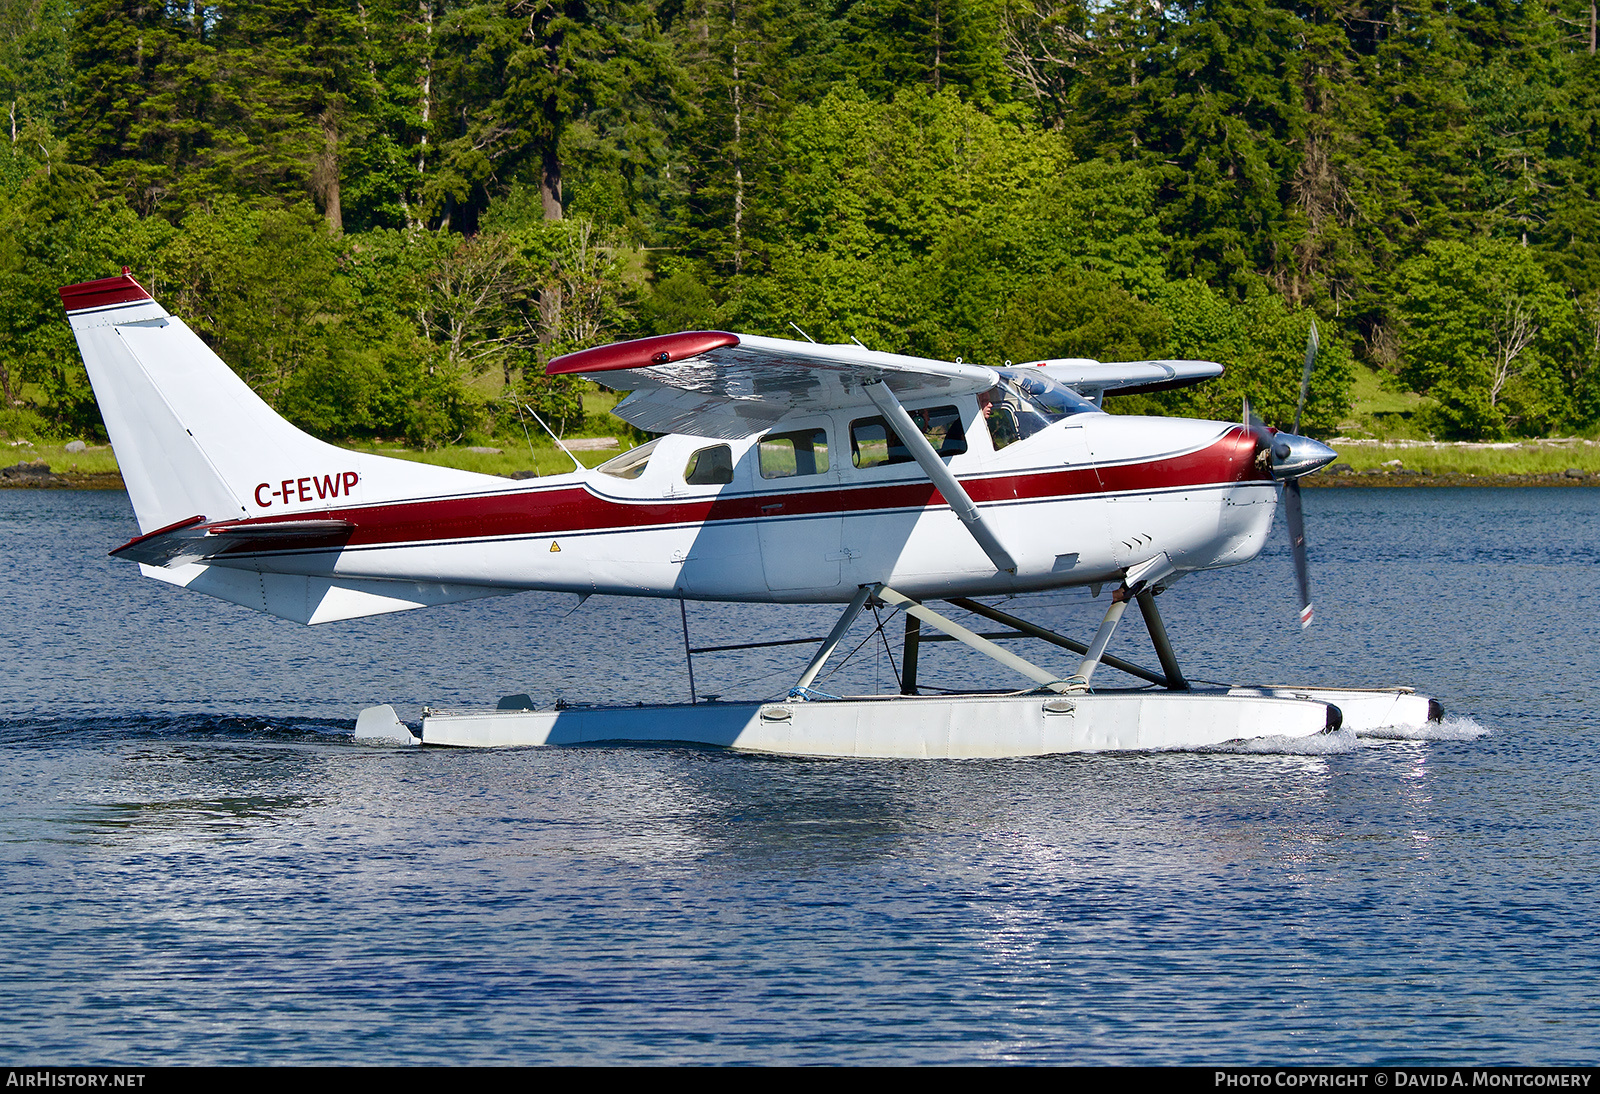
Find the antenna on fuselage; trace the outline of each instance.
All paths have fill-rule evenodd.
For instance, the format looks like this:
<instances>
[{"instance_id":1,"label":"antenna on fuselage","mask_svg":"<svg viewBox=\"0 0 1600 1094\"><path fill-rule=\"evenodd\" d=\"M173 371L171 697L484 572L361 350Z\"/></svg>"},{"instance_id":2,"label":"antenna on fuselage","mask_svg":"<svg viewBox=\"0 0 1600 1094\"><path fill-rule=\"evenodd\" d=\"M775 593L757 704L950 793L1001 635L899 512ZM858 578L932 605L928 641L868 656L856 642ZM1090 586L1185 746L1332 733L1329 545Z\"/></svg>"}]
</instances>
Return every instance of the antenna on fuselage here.
<instances>
[{"instance_id":1,"label":"antenna on fuselage","mask_svg":"<svg viewBox=\"0 0 1600 1094\"><path fill-rule=\"evenodd\" d=\"M812 337L791 320L786 324L797 332L809 342L816 344L816 341Z\"/></svg>"},{"instance_id":2,"label":"antenna on fuselage","mask_svg":"<svg viewBox=\"0 0 1600 1094\"><path fill-rule=\"evenodd\" d=\"M512 398L513 404L517 410L519 421L523 426L525 437L529 446L531 456L537 461L525 421L522 421L522 413L524 409L539 423L555 442L558 448L574 462L576 468L579 472L586 470L580 461L565 445L559 437L530 405L525 404L520 399Z\"/></svg>"},{"instance_id":3,"label":"antenna on fuselage","mask_svg":"<svg viewBox=\"0 0 1600 1094\"><path fill-rule=\"evenodd\" d=\"M853 335L849 335L851 343L852 342L862 349L869 349L860 340Z\"/></svg>"}]
</instances>

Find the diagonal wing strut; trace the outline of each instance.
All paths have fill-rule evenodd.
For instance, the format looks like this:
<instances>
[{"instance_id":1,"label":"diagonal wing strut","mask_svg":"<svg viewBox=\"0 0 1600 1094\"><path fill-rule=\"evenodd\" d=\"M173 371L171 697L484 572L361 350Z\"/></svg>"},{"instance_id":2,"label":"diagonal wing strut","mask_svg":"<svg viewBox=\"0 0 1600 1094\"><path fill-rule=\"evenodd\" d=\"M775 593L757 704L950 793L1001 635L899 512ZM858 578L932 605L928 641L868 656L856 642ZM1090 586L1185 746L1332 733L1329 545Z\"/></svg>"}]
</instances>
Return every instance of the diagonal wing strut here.
<instances>
[{"instance_id":1,"label":"diagonal wing strut","mask_svg":"<svg viewBox=\"0 0 1600 1094\"><path fill-rule=\"evenodd\" d=\"M885 418L927 476L939 490L953 511L999 571L1015 573L1017 565L967 493L885 383L880 380L864 384L864 391Z\"/></svg>"}]
</instances>

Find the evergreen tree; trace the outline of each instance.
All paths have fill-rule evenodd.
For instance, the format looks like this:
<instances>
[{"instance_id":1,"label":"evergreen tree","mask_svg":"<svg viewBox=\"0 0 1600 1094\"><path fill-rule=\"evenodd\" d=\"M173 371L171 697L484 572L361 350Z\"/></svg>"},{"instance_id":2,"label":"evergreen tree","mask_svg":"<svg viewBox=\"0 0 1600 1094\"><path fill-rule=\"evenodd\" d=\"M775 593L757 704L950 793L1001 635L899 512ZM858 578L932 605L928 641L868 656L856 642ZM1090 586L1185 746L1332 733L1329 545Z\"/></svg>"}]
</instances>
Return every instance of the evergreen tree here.
<instances>
[{"instance_id":1,"label":"evergreen tree","mask_svg":"<svg viewBox=\"0 0 1600 1094\"><path fill-rule=\"evenodd\" d=\"M232 193L273 194L291 200L304 193L312 197L334 233L343 230L342 172L344 148L369 128L361 113L377 90L369 55L371 40L363 33L361 14L351 0L232 0L222 20L219 52L228 112L226 134L216 151L212 166Z\"/></svg>"},{"instance_id":2,"label":"evergreen tree","mask_svg":"<svg viewBox=\"0 0 1600 1094\"><path fill-rule=\"evenodd\" d=\"M506 192L513 181L524 180L538 186L547 219L559 219L564 213L567 162L575 129L585 125L590 159L625 176L636 195L660 164L659 134L681 91L681 80L648 0L506 0L502 3L471 5L451 12L441 27L434 63L439 110L432 128L437 138L437 168L428 175L424 194L452 226L471 232L493 194Z\"/></svg>"},{"instance_id":3,"label":"evergreen tree","mask_svg":"<svg viewBox=\"0 0 1600 1094\"><path fill-rule=\"evenodd\" d=\"M17 144L31 124L46 133L55 131L58 116L64 108L71 79L69 44L71 8L66 0L0 0L0 109L11 145Z\"/></svg>"},{"instance_id":4,"label":"evergreen tree","mask_svg":"<svg viewBox=\"0 0 1600 1094\"><path fill-rule=\"evenodd\" d=\"M1530 435L1544 432L1569 414L1568 393L1563 391L1557 363L1575 333L1572 306L1526 246L1500 240L1435 241L1399 269L1402 314L1406 323L1404 376L1414 389L1433 395L1439 408L1430 426L1451 438L1496 437L1511 431Z\"/></svg>"},{"instance_id":5,"label":"evergreen tree","mask_svg":"<svg viewBox=\"0 0 1600 1094\"><path fill-rule=\"evenodd\" d=\"M847 10L845 36L855 57L858 84L877 98L888 98L918 86L937 92L950 87L983 103L1004 96L1008 89L1000 27L1002 6L995 0L861 0Z\"/></svg>"},{"instance_id":6,"label":"evergreen tree","mask_svg":"<svg viewBox=\"0 0 1600 1094\"><path fill-rule=\"evenodd\" d=\"M181 9L151 0L84 0L77 13L72 40L73 87L66 113L66 130L78 161L95 168L111 187L142 214L169 208L206 189L205 174L216 142L219 98L215 36L220 10L197 2Z\"/></svg>"}]
</instances>

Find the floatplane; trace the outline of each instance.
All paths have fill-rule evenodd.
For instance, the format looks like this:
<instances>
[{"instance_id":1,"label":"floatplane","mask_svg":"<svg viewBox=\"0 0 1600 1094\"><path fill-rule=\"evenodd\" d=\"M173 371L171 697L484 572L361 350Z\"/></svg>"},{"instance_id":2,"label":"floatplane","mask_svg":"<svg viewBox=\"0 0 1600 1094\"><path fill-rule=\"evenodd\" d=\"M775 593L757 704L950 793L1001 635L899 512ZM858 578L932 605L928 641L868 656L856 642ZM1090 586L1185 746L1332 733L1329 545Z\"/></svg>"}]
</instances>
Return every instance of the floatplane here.
<instances>
[{"instance_id":1,"label":"floatplane","mask_svg":"<svg viewBox=\"0 0 1600 1094\"><path fill-rule=\"evenodd\" d=\"M1103 399L1201 382L1223 373L1215 362L1051 360L1006 367L905 356L866 348L718 332L684 332L601 346L551 360L549 374L581 376L629 394L614 412L657 437L594 468L520 481L343 450L304 434L273 411L180 319L170 315L126 272L60 289L142 532L110 554L138 564L144 576L313 625L530 590L707 601L842 605L841 615L780 700L610 708L577 706L540 710L520 696L483 711L425 711L419 737L386 705L361 712L357 734L456 746L552 745L604 741L675 741L806 756L1023 756L1078 751L1201 747L1257 737L1301 738L1346 727L1419 726L1443 716L1438 703L1407 688L1199 687L1184 676L1155 602L1185 576L1252 560L1262 550L1284 495L1305 625L1311 618L1298 480L1336 458L1321 442L1244 417L1239 423L1108 415ZM826 695L817 680L852 625L869 605L904 615L899 695ZM1027 681L1013 692L918 694L918 648L929 640L960 641ZM1111 588L1102 622L1087 643L1053 632L996 605L1018 594L1072 587ZM1160 668L1150 669L1106 653L1129 605L1142 616ZM1000 645L1019 636L1041 640L1063 669ZM1006 630L981 635L932 605L941 601ZM1094 686L1102 665L1133 675L1143 686L1119 691Z\"/></svg>"}]
</instances>

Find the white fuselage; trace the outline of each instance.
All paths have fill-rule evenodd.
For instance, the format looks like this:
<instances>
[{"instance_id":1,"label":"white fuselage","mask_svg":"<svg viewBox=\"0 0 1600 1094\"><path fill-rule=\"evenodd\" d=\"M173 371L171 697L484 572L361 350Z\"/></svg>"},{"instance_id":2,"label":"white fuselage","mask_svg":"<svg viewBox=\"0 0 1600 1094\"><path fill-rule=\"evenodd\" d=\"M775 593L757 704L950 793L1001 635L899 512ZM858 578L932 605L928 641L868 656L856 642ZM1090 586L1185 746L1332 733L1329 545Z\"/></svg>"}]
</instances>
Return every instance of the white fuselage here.
<instances>
[{"instance_id":1,"label":"white fuselage","mask_svg":"<svg viewBox=\"0 0 1600 1094\"><path fill-rule=\"evenodd\" d=\"M947 461L1018 563L1015 573L999 572L913 461L870 466L848 439L861 410L783 422L786 434L814 431L826 437L826 454L796 475L791 465L765 469L758 436L729 441L679 435L659 439L637 478L590 470L466 494L343 507L300 503L262 515L266 520L332 516L351 521L357 530L341 548L254 554L239 567L288 574L729 601L844 602L862 585L883 581L912 596L982 595L1113 581L1129 568L1164 554L1177 573L1245 562L1261 551L1276 507L1275 484L1258 470L1249 431L1219 422L1079 414L997 451L974 398L957 398L968 449ZM690 472L702 452L726 445L731 481L696 485Z\"/></svg>"}]
</instances>

